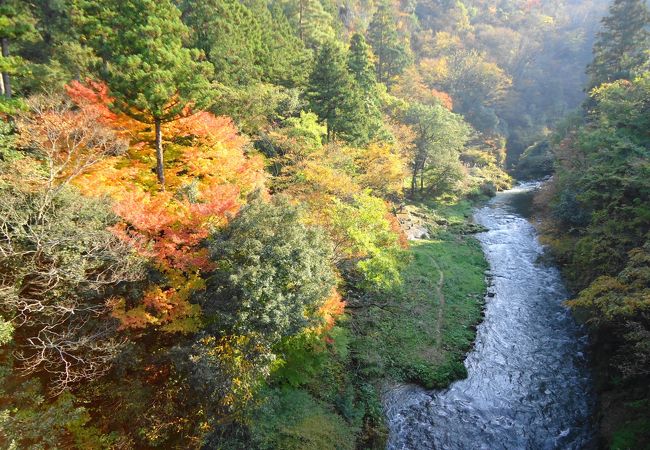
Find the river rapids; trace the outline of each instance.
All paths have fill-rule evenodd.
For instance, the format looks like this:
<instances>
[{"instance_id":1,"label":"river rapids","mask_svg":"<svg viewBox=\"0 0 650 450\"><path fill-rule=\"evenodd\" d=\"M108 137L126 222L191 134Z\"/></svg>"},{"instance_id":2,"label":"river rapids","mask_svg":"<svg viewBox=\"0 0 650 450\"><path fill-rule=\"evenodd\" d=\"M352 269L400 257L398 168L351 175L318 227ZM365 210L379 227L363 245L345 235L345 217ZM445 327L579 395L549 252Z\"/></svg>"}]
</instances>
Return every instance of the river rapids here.
<instances>
[{"instance_id":1,"label":"river rapids","mask_svg":"<svg viewBox=\"0 0 650 450\"><path fill-rule=\"evenodd\" d=\"M453 449L586 449L595 447L591 420L594 400L585 352L586 336L563 304L568 295L558 269L546 260L535 229L527 219L532 193L538 184L528 183L498 194L486 205L475 212L475 221L489 230L477 235L490 266L491 287L486 301L484 322L478 327L475 345L464 362L469 376L440 391L429 391L410 385L395 386L385 393L384 402L390 430L388 450Z\"/></svg>"}]
</instances>

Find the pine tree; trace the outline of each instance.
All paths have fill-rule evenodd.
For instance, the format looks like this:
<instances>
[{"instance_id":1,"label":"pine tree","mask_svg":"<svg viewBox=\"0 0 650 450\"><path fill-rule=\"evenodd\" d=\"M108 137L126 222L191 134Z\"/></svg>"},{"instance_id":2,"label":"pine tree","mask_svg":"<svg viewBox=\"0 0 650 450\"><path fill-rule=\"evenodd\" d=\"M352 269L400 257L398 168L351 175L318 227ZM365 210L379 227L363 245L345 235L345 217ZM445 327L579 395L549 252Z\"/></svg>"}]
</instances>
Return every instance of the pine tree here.
<instances>
[{"instance_id":1,"label":"pine tree","mask_svg":"<svg viewBox=\"0 0 650 450\"><path fill-rule=\"evenodd\" d=\"M379 82L389 82L394 76L399 75L408 64L409 60L409 54L403 42L401 41L397 31L396 21L389 2L384 0L379 5L368 28L368 40L372 46L373 52L377 57L376 68L377 78Z\"/></svg>"},{"instance_id":2,"label":"pine tree","mask_svg":"<svg viewBox=\"0 0 650 450\"><path fill-rule=\"evenodd\" d=\"M333 42L327 42L321 49L317 57L315 66L311 74L307 94L311 109L318 115L320 119L326 122L327 130L327 140L330 141L339 130L341 107L352 90L351 79L346 67L345 55L339 45Z\"/></svg>"},{"instance_id":3,"label":"pine tree","mask_svg":"<svg viewBox=\"0 0 650 450\"><path fill-rule=\"evenodd\" d=\"M1 48L0 67L1 79L0 88L0 92L5 99L10 100L13 94L11 80L11 76L19 72L21 68L25 65L24 59L18 56L10 56L10 45L16 41L34 38L37 36L35 26L35 20L26 3L19 0L0 0L0 44Z\"/></svg>"},{"instance_id":4,"label":"pine tree","mask_svg":"<svg viewBox=\"0 0 650 450\"><path fill-rule=\"evenodd\" d=\"M143 123L152 123L155 127L155 144L158 180L164 189L165 181L161 123L173 121L188 113L188 109L197 110L207 105L211 93L208 79L212 74L212 65L201 61L201 51L183 47L182 40L189 32L180 19L180 11L168 0L123 0L115 3L106 25L111 29L123 31L113 34L110 44L111 54L106 69L105 76L114 100L114 107L122 112Z\"/></svg>"},{"instance_id":5,"label":"pine tree","mask_svg":"<svg viewBox=\"0 0 650 450\"><path fill-rule=\"evenodd\" d=\"M338 43L329 42L322 47L311 75L307 95L311 109L326 123L328 142L338 137L354 145L363 145L369 142L372 132L372 125L374 117L367 114L366 102L367 97L348 71L346 55Z\"/></svg>"},{"instance_id":6,"label":"pine tree","mask_svg":"<svg viewBox=\"0 0 650 450\"><path fill-rule=\"evenodd\" d=\"M184 0L180 5L184 21L188 26L191 32L191 42L193 46L204 51L206 57L214 66L217 81L229 85L246 85L260 80L262 72L258 58L263 52L264 45L263 32L257 16L244 4L238 0Z\"/></svg>"},{"instance_id":7,"label":"pine tree","mask_svg":"<svg viewBox=\"0 0 650 450\"><path fill-rule=\"evenodd\" d=\"M325 10L320 0L299 0L301 13L300 22L300 33L306 45L312 48L317 48L327 41L335 38L335 33L332 24L332 17L330 13Z\"/></svg>"},{"instance_id":8,"label":"pine tree","mask_svg":"<svg viewBox=\"0 0 650 450\"><path fill-rule=\"evenodd\" d=\"M362 34L355 33L350 40L350 46L348 60L348 69L357 83L366 93L376 89L376 78L372 61L371 50Z\"/></svg>"},{"instance_id":9,"label":"pine tree","mask_svg":"<svg viewBox=\"0 0 650 450\"><path fill-rule=\"evenodd\" d=\"M304 85L310 71L310 64L312 60L312 53L295 33L282 9L276 3L270 10L265 0L245 0L247 4L259 22L263 33L263 52L258 58L262 73L262 81L278 84L289 87L293 87L297 85Z\"/></svg>"},{"instance_id":10,"label":"pine tree","mask_svg":"<svg viewBox=\"0 0 650 450\"><path fill-rule=\"evenodd\" d=\"M608 82L623 78L629 78L633 70L648 61L650 45L650 39L648 29L650 22L650 15L644 0L615 0L609 10L609 15L602 19L603 29L598 33L596 42L594 46L594 60L587 70L590 77L590 88L596 87L604 82Z\"/></svg>"},{"instance_id":11,"label":"pine tree","mask_svg":"<svg viewBox=\"0 0 650 450\"><path fill-rule=\"evenodd\" d=\"M377 84L372 61L372 56L370 48L361 34L355 33L351 38L348 56L348 69L353 79L355 88L358 92L356 101L360 102L364 111L364 115L361 119L356 128L356 135L361 144L365 144L370 140L383 132L383 124L379 98L377 88Z\"/></svg>"}]
</instances>

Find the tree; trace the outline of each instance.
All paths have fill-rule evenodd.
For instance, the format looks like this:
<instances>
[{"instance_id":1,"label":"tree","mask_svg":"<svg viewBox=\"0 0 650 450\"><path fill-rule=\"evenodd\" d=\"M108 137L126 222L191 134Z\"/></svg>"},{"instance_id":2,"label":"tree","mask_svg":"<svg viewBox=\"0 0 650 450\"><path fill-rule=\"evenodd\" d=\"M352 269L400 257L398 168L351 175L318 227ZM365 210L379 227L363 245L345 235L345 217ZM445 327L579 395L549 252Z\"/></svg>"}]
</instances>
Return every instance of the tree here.
<instances>
[{"instance_id":1,"label":"tree","mask_svg":"<svg viewBox=\"0 0 650 450\"><path fill-rule=\"evenodd\" d=\"M374 53L377 57L376 65L377 81L386 83L389 82L394 76L399 75L408 64L410 59L407 48L398 35L394 14L390 3L384 0L379 5L368 28L368 40L372 46Z\"/></svg>"},{"instance_id":2,"label":"tree","mask_svg":"<svg viewBox=\"0 0 650 450\"><path fill-rule=\"evenodd\" d=\"M602 19L603 29L598 33L596 42L593 49L594 59L588 70L590 77L589 87L593 88L604 82L617 80L622 78L629 79L633 70L649 60L650 34L647 29L650 24L650 14L644 0L615 0L610 7L608 16Z\"/></svg>"},{"instance_id":3,"label":"tree","mask_svg":"<svg viewBox=\"0 0 650 450\"><path fill-rule=\"evenodd\" d=\"M210 240L211 259L217 264L217 269L209 280L204 302L204 309L210 320L238 335L260 335L264 342L274 343L284 336L295 334L303 328L319 323L318 309L331 294L335 284L334 274L331 265L331 246L323 237L322 230L304 225L300 222L299 210L282 197L276 197L271 204L258 197L253 199L223 231L214 235Z\"/></svg>"},{"instance_id":4,"label":"tree","mask_svg":"<svg viewBox=\"0 0 650 450\"><path fill-rule=\"evenodd\" d=\"M310 77L308 89L306 95L312 110L318 115L320 119L326 122L327 130L327 141L332 140L341 128L341 107L347 102L352 90L351 78L347 71L344 52L339 45L333 42L328 42L321 48L315 65Z\"/></svg>"},{"instance_id":5,"label":"tree","mask_svg":"<svg viewBox=\"0 0 650 450\"><path fill-rule=\"evenodd\" d=\"M443 106L439 104L431 105L415 104L409 106L404 114L404 121L411 125L416 133L415 146L410 162L411 168L411 195L415 194L419 175L420 179L420 192L424 191L425 185L425 176L427 172L432 175L431 184L435 185L439 176L459 166L459 155L469 137L470 128L460 116L449 111Z\"/></svg>"},{"instance_id":6,"label":"tree","mask_svg":"<svg viewBox=\"0 0 650 450\"><path fill-rule=\"evenodd\" d=\"M370 141L372 137L378 134L381 127L381 118L378 106L371 97L373 92L367 93L359 86L348 71L346 55L343 49L335 42L329 42L322 47L311 75L306 95L312 110L318 115L320 119L326 122L328 143L339 136L354 145L364 145Z\"/></svg>"},{"instance_id":7,"label":"tree","mask_svg":"<svg viewBox=\"0 0 650 450\"><path fill-rule=\"evenodd\" d=\"M201 61L201 51L183 47L183 40L189 32L180 19L180 11L168 0L125 0L111 4L111 14L104 18L106 26L114 30L123 30L110 36L110 57L104 74L114 98L113 107L141 122L155 125L155 145L158 182L165 189L162 124L176 120L208 105L211 97L211 88L208 80L212 73L212 65Z\"/></svg>"},{"instance_id":8,"label":"tree","mask_svg":"<svg viewBox=\"0 0 650 450\"><path fill-rule=\"evenodd\" d=\"M110 317L110 309L105 302L118 284L136 281L144 276L143 266L130 248L122 243L106 229L117 221L104 202L86 199L68 185L53 194L45 179L39 179L25 172L28 166L35 170L34 162L24 159L17 162L23 169L4 172L0 185L0 219L3 224L0 231L0 269L4 275L0 283L0 311L4 317L10 318L16 329L17 361L20 369L26 373L47 373L52 391L57 394L69 388L72 384L97 378L108 370L126 341L117 335L118 322ZM30 181L36 185L28 185L25 180Z\"/></svg>"},{"instance_id":9,"label":"tree","mask_svg":"<svg viewBox=\"0 0 650 450\"><path fill-rule=\"evenodd\" d=\"M213 0L207 1L183 0L180 5L183 20L188 26L190 31L192 44L197 48L203 51L207 59L214 65L216 78L219 82L229 85L245 85L261 78L261 73L263 69L259 63L259 58L264 49L263 32L258 19L246 5L237 0Z\"/></svg>"},{"instance_id":10,"label":"tree","mask_svg":"<svg viewBox=\"0 0 650 450\"><path fill-rule=\"evenodd\" d=\"M294 34L285 15L277 5L271 11L265 1L249 0L244 2L228 0L212 0L208 1L184 0L180 2L183 21L189 26L192 44L197 48L203 50L207 59L215 66L215 76L218 81L228 86L239 86L251 85L261 81L269 82L290 86L304 80L306 71L305 65L309 60L309 55L301 40Z\"/></svg>"},{"instance_id":11,"label":"tree","mask_svg":"<svg viewBox=\"0 0 650 450\"><path fill-rule=\"evenodd\" d=\"M496 113L511 86L512 82L508 76L497 64L487 61L485 56L475 50L454 52L448 59L449 72L443 84L445 91L453 97L455 110L464 115L471 124L482 132L493 132L497 130L499 123L499 118Z\"/></svg>"},{"instance_id":12,"label":"tree","mask_svg":"<svg viewBox=\"0 0 650 450\"><path fill-rule=\"evenodd\" d=\"M372 53L362 34L356 33L351 38L348 56L348 69L352 77L355 90L359 91L358 100L362 106L363 114L357 118L353 129L349 130L357 137L352 141L357 145L364 145L374 138L380 137L386 137L387 133L384 128L380 101L377 88L377 84L372 61ZM354 96L349 99L354 101Z\"/></svg>"},{"instance_id":13,"label":"tree","mask_svg":"<svg viewBox=\"0 0 650 450\"><path fill-rule=\"evenodd\" d=\"M50 206L46 203L75 178L83 174L104 158L121 154L127 149L127 143L116 135L112 130L102 123L102 113L88 104L80 104L76 110L73 102L62 96L41 96L33 96L27 100L28 112L20 115L17 121L21 145L33 151L46 162L47 171L46 180L48 192L44 197L45 203L40 207L44 211Z\"/></svg>"},{"instance_id":14,"label":"tree","mask_svg":"<svg viewBox=\"0 0 650 450\"><path fill-rule=\"evenodd\" d=\"M0 92L6 99L11 99L13 94L11 82L11 76L17 73L25 63L23 58L10 55L10 42L25 39L32 39L37 36L35 28L35 20L26 3L14 0L2 0L0 3L0 15L3 19L0 23L0 44L1 48L0 71L1 75Z\"/></svg>"},{"instance_id":15,"label":"tree","mask_svg":"<svg viewBox=\"0 0 650 450\"><path fill-rule=\"evenodd\" d=\"M375 94L376 90L376 78L373 67L371 50L363 36L359 33L355 33L350 40L348 59L348 69L358 86L365 92Z\"/></svg>"}]
</instances>

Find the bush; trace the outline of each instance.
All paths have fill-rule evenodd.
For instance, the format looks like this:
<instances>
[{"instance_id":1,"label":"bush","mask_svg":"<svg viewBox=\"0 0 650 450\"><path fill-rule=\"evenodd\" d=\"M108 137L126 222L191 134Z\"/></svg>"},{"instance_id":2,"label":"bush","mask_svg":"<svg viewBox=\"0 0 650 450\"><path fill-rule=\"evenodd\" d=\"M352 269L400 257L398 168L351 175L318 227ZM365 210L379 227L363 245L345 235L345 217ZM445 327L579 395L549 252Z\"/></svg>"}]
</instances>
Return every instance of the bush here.
<instances>
[{"instance_id":1,"label":"bush","mask_svg":"<svg viewBox=\"0 0 650 450\"><path fill-rule=\"evenodd\" d=\"M208 288L203 300L206 315L214 322L237 334L259 333L271 342L276 342L283 337L295 334L305 327L318 324L317 310L331 293L335 285L334 273L330 263L332 250L320 229L307 226L300 222L299 210L283 197L277 195L271 203L266 203L258 194L224 230L213 235L209 240L211 256L218 268L208 280Z\"/></svg>"},{"instance_id":2,"label":"bush","mask_svg":"<svg viewBox=\"0 0 650 450\"><path fill-rule=\"evenodd\" d=\"M277 449L290 450L355 449L354 435L349 425L337 414L327 408L304 391L291 389L278 389L266 393L266 401L256 412L254 422L251 428L252 440L255 448L262 450L272 450Z\"/></svg>"}]
</instances>

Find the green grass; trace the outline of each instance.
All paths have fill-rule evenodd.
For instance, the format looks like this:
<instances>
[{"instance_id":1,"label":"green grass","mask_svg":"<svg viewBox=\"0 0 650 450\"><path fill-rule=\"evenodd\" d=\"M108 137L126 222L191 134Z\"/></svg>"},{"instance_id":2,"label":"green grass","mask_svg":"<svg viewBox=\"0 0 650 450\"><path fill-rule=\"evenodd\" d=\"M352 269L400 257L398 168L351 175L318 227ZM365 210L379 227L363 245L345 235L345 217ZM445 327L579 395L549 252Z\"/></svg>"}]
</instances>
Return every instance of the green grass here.
<instances>
[{"instance_id":1,"label":"green grass","mask_svg":"<svg viewBox=\"0 0 650 450\"><path fill-rule=\"evenodd\" d=\"M480 247L475 238L441 231L434 239L414 242L410 249L413 258L402 273L402 285L389 292L382 293L375 301L378 306L371 306L356 314L354 318L357 338L353 348L363 374L368 377L414 382L430 388L447 386L451 381L466 376L463 360L475 337L475 326L481 320L482 299L485 288L484 271L487 266ZM442 288L445 302L442 312L438 292L440 269L445 274Z\"/></svg>"}]
</instances>

